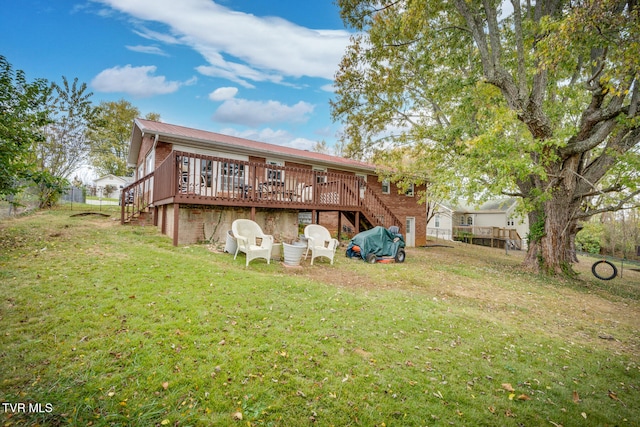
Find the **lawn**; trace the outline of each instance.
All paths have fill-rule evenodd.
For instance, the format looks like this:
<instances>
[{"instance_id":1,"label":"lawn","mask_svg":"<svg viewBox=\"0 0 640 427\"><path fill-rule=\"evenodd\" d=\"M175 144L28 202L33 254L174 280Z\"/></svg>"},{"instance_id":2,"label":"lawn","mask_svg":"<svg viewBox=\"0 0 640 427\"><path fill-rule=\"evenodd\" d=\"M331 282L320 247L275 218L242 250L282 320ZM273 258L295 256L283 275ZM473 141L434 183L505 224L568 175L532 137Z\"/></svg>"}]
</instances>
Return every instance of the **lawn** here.
<instances>
[{"instance_id":1,"label":"lawn","mask_svg":"<svg viewBox=\"0 0 640 427\"><path fill-rule=\"evenodd\" d=\"M334 266L320 260L297 269L258 260L245 269L243 254L237 260L214 245L174 246L153 227L120 226L118 210L101 209L112 216L71 216L90 206L74 205L72 210L47 211L0 222L0 365L0 425L145 426L479 426L634 426L640 418L640 272L625 269L622 277L604 283L591 276L589 259L579 264L577 280L559 280L533 275L519 269L523 254L460 244L408 249L405 264L369 264L337 255Z\"/></svg>"}]
</instances>

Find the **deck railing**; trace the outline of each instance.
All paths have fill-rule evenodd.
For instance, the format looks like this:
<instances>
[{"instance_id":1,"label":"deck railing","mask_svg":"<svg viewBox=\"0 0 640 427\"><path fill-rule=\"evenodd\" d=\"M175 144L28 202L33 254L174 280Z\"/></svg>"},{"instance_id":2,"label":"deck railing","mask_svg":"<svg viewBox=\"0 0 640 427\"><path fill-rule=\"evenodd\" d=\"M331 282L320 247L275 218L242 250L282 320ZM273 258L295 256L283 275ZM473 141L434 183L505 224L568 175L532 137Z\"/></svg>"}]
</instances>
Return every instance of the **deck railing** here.
<instances>
[{"instance_id":1,"label":"deck railing","mask_svg":"<svg viewBox=\"0 0 640 427\"><path fill-rule=\"evenodd\" d=\"M498 247L503 247L507 246L507 248L520 250L524 247L525 243L519 234L515 229L495 227L461 226L453 226L453 233L454 239L470 243L474 243L481 242L478 244L494 246L495 243Z\"/></svg>"},{"instance_id":2,"label":"deck railing","mask_svg":"<svg viewBox=\"0 0 640 427\"><path fill-rule=\"evenodd\" d=\"M364 198L362 206L363 212L370 220L374 226L382 226L386 228L395 225L401 228L401 223L400 221L391 210L370 187L365 186L364 191Z\"/></svg>"},{"instance_id":3,"label":"deck railing","mask_svg":"<svg viewBox=\"0 0 640 427\"><path fill-rule=\"evenodd\" d=\"M143 194L137 188L143 185L144 194L149 194L148 202L158 205L169 203L265 207L302 209L361 211L376 225L388 226L401 224L392 212L380 199L361 179L353 175L241 160L174 151L158 167L147 184L147 176L123 190ZM123 223L129 209L123 206Z\"/></svg>"},{"instance_id":4,"label":"deck railing","mask_svg":"<svg viewBox=\"0 0 640 427\"><path fill-rule=\"evenodd\" d=\"M152 172L141 179L128 186L121 191L120 199L121 213L121 223L127 222L141 213L146 211L153 201L154 181L154 173Z\"/></svg>"},{"instance_id":5,"label":"deck railing","mask_svg":"<svg viewBox=\"0 0 640 427\"><path fill-rule=\"evenodd\" d=\"M466 236L473 237L488 238L520 240L521 238L515 229L486 226L453 226L453 232L454 236L462 237Z\"/></svg>"}]
</instances>

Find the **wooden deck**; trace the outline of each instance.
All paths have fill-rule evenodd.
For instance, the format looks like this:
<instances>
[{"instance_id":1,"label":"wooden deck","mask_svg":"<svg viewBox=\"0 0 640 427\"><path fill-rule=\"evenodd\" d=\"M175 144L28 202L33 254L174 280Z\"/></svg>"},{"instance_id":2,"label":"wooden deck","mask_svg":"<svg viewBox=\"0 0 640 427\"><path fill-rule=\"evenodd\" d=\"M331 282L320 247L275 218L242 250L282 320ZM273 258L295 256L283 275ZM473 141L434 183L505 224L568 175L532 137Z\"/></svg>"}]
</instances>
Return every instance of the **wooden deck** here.
<instances>
[{"instance_id":1,"label":"wooden deck","mask_svg":"<svg viewBox=\"0 0 640 427\"><path fill-rule=\"evenodd\" d=\"M359 224L364 220L373 226L378 225L388 227L394 225L401 227L401 222L366 183L353 174L345 174L255 162L245 161L174 151L160 165L154 172L135 182L122 191L123 196L121 222L125 223L139 213L149 209L171 204L207 205L251 208L252 216L257 208L284 209L315 212L322 211L333 211L345 213Z\"/></svg>"},{"instance_id":2,"label":"wooden deck","mask_svg":"<svg viewBox=\"0 0 640 427\"><path fill-rule=\"evenodd\" d=\"M505 245L508 245L509 249L515 249L520 250L524 247L522 239L518 232L514 229L495 227L463 226L453 226L453 234L454 240L462 241L468 243L499 248L505 248Z\"/></svg>"}]
</instances>

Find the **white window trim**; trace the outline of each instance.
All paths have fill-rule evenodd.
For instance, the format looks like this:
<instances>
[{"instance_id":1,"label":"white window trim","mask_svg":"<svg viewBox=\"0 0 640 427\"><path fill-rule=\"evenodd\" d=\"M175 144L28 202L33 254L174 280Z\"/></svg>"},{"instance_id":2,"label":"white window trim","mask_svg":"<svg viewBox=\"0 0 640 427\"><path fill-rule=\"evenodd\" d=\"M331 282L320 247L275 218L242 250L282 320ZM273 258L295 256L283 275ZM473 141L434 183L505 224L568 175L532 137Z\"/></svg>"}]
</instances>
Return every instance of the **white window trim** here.
<instances>
[{"instance_id":1,"label":"white window trim","mask_svg":"<svg viewBox=\"0 0 640 427\"><path fill-rule=\"evenodd\" d=\"M414 197L415 193L415 187L413 183L411 183L408 190L405 193L406 196L409 197Z\"/></svg>"},{"instance_id":2,"label":"white window trim","mask_svg":"<svg viewBox=\"0 0 640 427\"><path fill-rule=\"evenodd\" d=\"M382 182L382 190L381 188L382 194L390 194L391 189L391 185L390 180L387 179L383 179ZM385 187L386 185L386 189L385 191Z\"/></svg>"},{"instance_id":3,"label":"white window trim","mask_svg":"<svg viewBox=\"0 0 640 427\"><path fill-rule=\"evenodd\" d=\"M316 178L316 183L320 184L321 183L326 183L327 181L327 176L325 175L317 175ZM327 172L327 168L315 167L313 167L313 171L318 172L326 173Z\"/></svg>"},{"instance_id":4,"label":"white window trim","mask_svg":"<svg viewBox=\"0 0 640 427\"><path fill-rule=\"evenodd\" d=\"M152 150L145 158L144 167L144 177L152 172L153 172L154 167L155 163L155 151Z\"/></svg>"},{"instance_id":5,"label":"white window trim","mask_svg":"<svg viewBox=\"0 0 640 427\"><path fill-rule=\"evenodd\" d=\"M284 171L279 169L275 170L268 169L267 172L267 177L266 177L268 181L284 181ZM276 166L284 166L284 161L275 159L266 159L266 164Z\"/></svg>"}]
</instances>

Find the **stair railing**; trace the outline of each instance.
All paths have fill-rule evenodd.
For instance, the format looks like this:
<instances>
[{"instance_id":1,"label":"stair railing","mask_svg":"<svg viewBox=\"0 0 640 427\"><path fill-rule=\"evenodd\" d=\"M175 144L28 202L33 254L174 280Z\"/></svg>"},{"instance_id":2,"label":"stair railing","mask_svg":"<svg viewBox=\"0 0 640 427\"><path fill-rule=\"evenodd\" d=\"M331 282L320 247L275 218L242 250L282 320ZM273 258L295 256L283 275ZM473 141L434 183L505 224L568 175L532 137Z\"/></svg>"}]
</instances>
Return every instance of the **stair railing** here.
<instances>
[{"instance_id":1,"label":"stair railing","mask_svg":"<svg viewBox=\"0 0 640 427\"><path fill-rule=\"evenodd\" d=\"M121 225L131 221L135 217L148 210L153 201L154 172L151 173L129 185L121 190L120 200L121 212Z\"/></svg>"}]
</instances>

